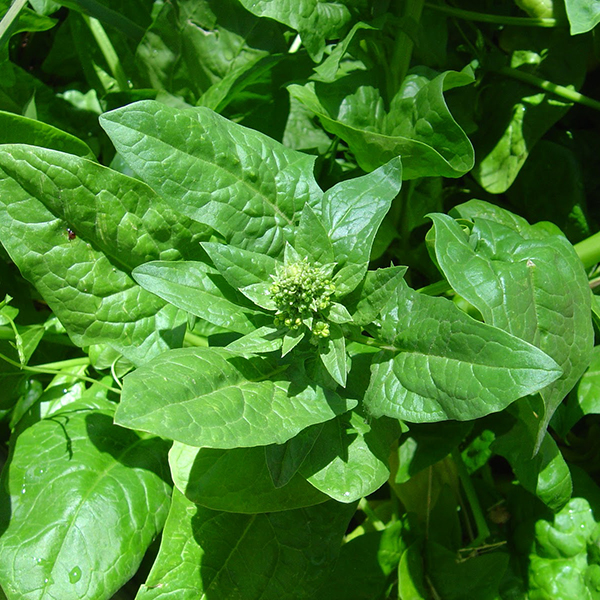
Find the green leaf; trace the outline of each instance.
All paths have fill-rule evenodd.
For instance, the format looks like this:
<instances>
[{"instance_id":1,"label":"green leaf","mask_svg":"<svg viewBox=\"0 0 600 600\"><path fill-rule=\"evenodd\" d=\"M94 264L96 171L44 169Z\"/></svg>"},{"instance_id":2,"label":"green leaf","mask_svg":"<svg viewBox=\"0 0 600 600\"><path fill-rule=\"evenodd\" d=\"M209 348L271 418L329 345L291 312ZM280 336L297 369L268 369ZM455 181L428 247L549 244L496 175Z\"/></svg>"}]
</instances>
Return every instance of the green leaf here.
<instances>
[{"instance_id":1,"label":"green leaf","mask_svg":"<svg viewBox=\"0 0 600 600\"><path fill-rule=\"evenodd\" d=\"M536 403L529 398L524 398L511 406L510 411L516 418L516 422L508 432L498 436L491 447L494 452L506 458L522 486L537 497L553 511L558 511L569 501L573 487L569 467L555 441L549 433L545 432L537 453L533 456L538 438L539 418L536 411Z\"/></svg>"},{"instance_id":2,"label":"green leaf","mask_svg":"<svg viewBox=\"0 0 600 600\"><path fill-rule=\"evenodd\" d=\"M481 186L488 192L496 194L505 192L512 184L536 143L568 110L573 103L558 96L503 74L488 76L486 89L478 97L478 111L483 117L473 137L478 159L472 174ZM589 39L584 36L573 39L563 27L550 30L523 29L522 31L512 31L507 49L511 54L509 74L511 69L534 75L539 78L577 90L583 83L586 74ZM494 119L484 116L494 114Z\"/></svg>"},{"instance_id":3,"label":"green leaf","mask_svg":"<svg viewBox=\"0 0 600 600\"><path fill-rule=\"evenodd\" d=\"M400 435L400 425L391 419L377 419L370 422L359 412L352 411L324 424L321 434L300 468L300 473L316 488L339 502L348 503L369 495L381 487L389 479L390 472L388 461L391 443Z\"/></svg>"},{"instance_id":4,"label":"green leaf","mask_svg":"<svg viewBox=\"0 0 600 600\"><path fill-rule=\"evenodd\" d=\"M507 553L496 552L472 557L465 560L458 560L457 554L438 544L431 542L427 545L427 563L432 566L427 572L436 591L446 600L461 600L465 598L476 598L480 600L497 600L500 582L509 562L509 557Z\"/></svg>"},{"instance_id":5,"label":"green leaf","mask_svg":"<svg viewBox=\"0 0 600 600\"><path fill-rule=\"evenodd\" d=\"M364 282L345 299L345 303L351 313L353 322L363 326L372 323L377 317L391 298L396 288L406 272L407 267L397 266L367 272Z\"/></svg>"},{"instance_id":6,"label":"green leaf","mask_svg":"<svg viewBox=\"0 0 600 600\"><path fill-rule=\"evenodd\" d=\"M92 150L81 140L44 122L24 117L10 112L0 111L0 144L12 144L17 143L43 147L56 150L94 160Z\"/></svg>"},{"instance_id":7,"label":"green leaf","mask_svg":"<svg viewBox=\"0 0 600 600\"><path fill-rule=\"evenodd\" d=\"M132 273L134 280L146 290L174 305L215 325L244 334L252 332L266 317L257 311L255 306L248 301L244 295L232 288L218 271L204 263L191 261L152 261L135 268Z\"/></svg>"},{"instance_id":8,"label":"green leaf","mask_svg":"<svg viewBox=\"0 0 600 600\"><path fill-rule=\"evenodd\" d=\"M293 438L282 444L274 444L265 447L265 453L267 465L274 485L278 488L287 484L296 473L316 442L323 429L323 424L318 424L305 429Z\"/></svg>"},{"instance_id":9,"label":"green leaf","mask_svg":"<svg viewBox=\"0 0 600 600\"><path fill-rule=\"evenodd\" d=\"M592 0L565 0L565 6L570 26L570 32L572 36L590 31L600 22L600 8L597 3Z\"/></svg>"},{"instance_id":10,"label":"green leaf","mask_svg":"<svg viewBox=\"0 0 600 600\"><path fill-rule=\"evenodd\" d=\"M251 354L256 354L272 352L282 348L284 329L269 325L260 328L228 344L227 349L233 352L244 355Z\"/></svg>"},{"instance_id":11,"label":"green leaf","mask_svg":"<svg viewBox=\"0 0 600 600\"><path fill-rule=\"evenodd\" d=\"M383 100L378 89L372 85L369 76L360 71L328 84L310 82L303 86L295 84L288 86L291 96L302 103L318 117L327 131L342 138L354 154L360 167L366 171L372 171L397 156L402 157L404 179L413 179L425 176L459 177L470 170L474 162L473 148L467 136L452 116L444 98L445 91L472 83L474 79L471 71L459 72L447 71L436 76L424 71L409 75L392 101L389 113L385 111Z\"/></svg>"},{"instance_id":12,"label":"green leaf","mask_svg":"<svg viewBox=\"0 0 600 600\"><path fill-rule=\"evenodd\" d=\"M174 483L190 500L211 509L248 514L280 511L315 505L325 501L329 498L317 490L298 474L293 475L288 483L281 487L275 487L267 465L264 447L223 450L194 447L175 442L170 452L169 459Z\"/></svg>"},{"instance_id":13,"label":"green leaf","mask_svg":"<svg viewBox=\"0 0 600 600\"><path fill-rule=\"evenodd\" d=\"M341 386L345 388L347 375L349 367L345 347L345 338L340 327L335 324L331 324L330 329L330 336L319 343L319 356L323 364L333 379Z\"/></svg>"},{"instance_id":14,"label":"green leaf","mask_svg":"<svg viewBox=\"0 0 600 600\"><path fill-rule=\"evenodd\" d=\"M282 253L286 239L292 242L295 225L306 202L320 200L322 193L313 176L313 166L315 158L287 149L267 136L233 123L205 108L177 109L152 101L142 101L102 115L101 122L119 152L135 172L176 209L190 217L215 229L232 245L277 257Z\"/></svg>"},{"instance_id":15,"label":"green leaf","mask_svg":"<svg viewBox=\"0 0 600 600\"><path fill-rule=\"evenodd\" d=\"M299 222L294 245L294 249L304 256L308 257L309 262L324 265L334 262L334 253L328 232L319 218L308 204L305 204Z\"/></svg>"},{"instance_id":16,"label":"green leaf","mask_svg":"<svg viewBox=\"0 0 600 600\"><path fill-rule=\"evenodd\" d=\"M447 215L430 215L435 224L435 249L437 261L453 289L479 310L486 322L509 332L537 346L552 358L562 369L562 376L540 392L544 401L544 414L539 416L538 446L556 408L583 373L590 361L593 342L589 287L585 270L572 245L560 234L549 233L537 226L520 225L519 230L482 218L475 218L470 235L465 234L459 224Z\"/></svg>"},{"instance_id":17,"label":"green leaf","mask_svg":"<svg viewBox=\"0 0 600 600\"><path fill-rule=\"evenodd\" d=\"M74 342L81 346L107 342L138 365L168 347L181 344L183 316L178 310L137 286L130 276L131 269L144 262L157 258L173 259L200 254L197 240L206 234L201 227L173 212L144 184L85 159L51 150L22 145L6 145L0 155L0 191L0 236L6 249L24 276L34 284L65 327ZM69 229L77 236L72 240Z\"/></svg>"},{"instance_id":18,"label":"green leaf","mask_svg":"<svg viewBox=\"0 0 600 600\"><path fill-rule=\"evenodd\" d=\"M150 432L191 445L213 448L229 448L266 445L285 442L306 427L331 419L355 405L356 401L347 401L313 383L300 368L289 365L279 366L262 357L245 358L224 348L186 348L165 353L125 377L121 400L115 418L118 423L131 428Z\"/></svg>"},{"instance_id":19,"label":"green leaf","mask_svg":"<svg viewBox=\"0 0 600 600\"><path fill-rule=\"evenodd\" d=\"M375 356L370 384L365 399L368 410L375 417L384 415L412 422L430 422L450 419L470 420L501 410L520 397L536 392L558 378L562 372L552 359L536 347L501 330L471 319L446 299L425 296L411 290L401 281L382 317L381 338L388 347Z\"/></svg>"},{"instance_id":20,"label":"green leaf","mask_svg":"<svg viewBox=\"0 0 600 600\"><path fill-rule=\"evenodd\" d=\"M175 491L171 511L168 517L159 553L145 584L141 588L136 600L153 600L176 596L180 600L196 600L201 597L220 598L243 598L247 600L288 600L300 598L312 598L336 560L343 535L354 508L329 502L319 506L269 514L247 515L218 512L197 506Z\"/></svg>"},{"instance_id":21,"label":"green leaf","mask_svg":"<svg viewBox=\"0 0 600 600\"><path fill-rule=\"evenodd\" d=\"M10 600L25 598L59 598L67 600L85 597L109 598L135 573L148 547L160 531L167 516L170 494L169 477L166 459L168 444L155 438L147 438L113 425L111 404L105 400L103 409L91 408L82 403L74 403L23 430L13 442L9 466L3 472L0 506L3 533L0 544L3 559L0 565L0 582Z\"/></svg>"},{"instance_id":22,"label":"green leaf","mask_svg":"<svg viewBox=\"0 0 600 600\"><path fill-rule=\"evenodd\" d=\"M338 296L345 295L357 287L366 272L374 237L393 200L400 190L402 178L402 166L399 158L396 158L370 174L341 182L324 193L321 203L316 210L331 240L337 272L334 281Z\"/></svg>"},{"instance_id":23,"label":"green leaf","mask_svg":"<svg viewBox=\"0 0 600 600\"><path fill-rule=\"evenodd\" d=\"M240 93L247 85L252 83L256 70L267 67L271 68L281 59L276 54L287 50L283 35L283 27L272 21L259 19L242 8L239 3L231 0L212 1L208 0L180 0L175 4L165 3L151 26L137 48L136 55L136 65L144 85L182 98L191 105L200 104L221 113L235 95Z\"/></svg>"},{"instance_id":24,"label":"green leaf","mask_svg":"<svg viewBox=\"0 0 600 600\"><path fill-rule=\"evenodd\" d=\"M203 242L202 246L221 274L230 285L238 290L256 284L261 284L265 282L272 282L271 275L275 275L277 267L282 263L265 254L249 251L229 245L212 242Z\"/></svg>"},{"instance_id":25,"label":"green leaf","mask_svg":"<svg viewBox=\"0 0 600 600\"><path fill-rule=\"evenodd\" d=\"M354 3L350 0L333 1L327 0L269 0L240 0L241 4L248 10L259 17L268 17L286 25L299 33L303 43L312 59L316 62L321 62L327 40L338 38L352 18L351 8Z\"/></svg>"}]
</instances>

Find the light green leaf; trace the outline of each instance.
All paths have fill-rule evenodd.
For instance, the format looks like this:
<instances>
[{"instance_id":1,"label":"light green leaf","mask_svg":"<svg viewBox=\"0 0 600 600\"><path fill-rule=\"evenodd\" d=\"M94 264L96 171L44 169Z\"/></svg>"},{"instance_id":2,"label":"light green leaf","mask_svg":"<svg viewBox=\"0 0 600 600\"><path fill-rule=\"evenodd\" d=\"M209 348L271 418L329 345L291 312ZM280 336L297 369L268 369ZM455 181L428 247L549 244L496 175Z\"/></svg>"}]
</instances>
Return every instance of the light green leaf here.
<instances>
[{"instance_id":1,"label":"light green leaf","mask_svg":"<svg viewBox=\"0 0 600 600\"><path fill-rule=\"evenodd\" d=\"M600 7L596 1L592 0L565 0L565 5L568 19L570 23L570 32L572 36L590 31L600 22Z\"/></svg>"},{"instance_id":2,"label":"light green leaf","mask_svg":"<svg viewBox=\"0 0 600 600\"><path fill-rule=\"evenodd\" d=\"M369 423L360 412L352 411L324 424L321 434L300 468L300 473L315 487L339 502L347 503L357 500L374 492L386 482L390 474L388 459L392 442L400 436L400 427L397 421L389 419L375 419Z\"/></svg>"},{"instance_id":3,"label":"light green leaf","mask_svg":"<svg viewBox=\"0 0 600 600\"><path fill-rule=\"evenodd\" d=\"M147 431L188 444L210 448L229 448L266 445L285 442L306 427L331 419L355 405L355 401L343 400L333 393L315 384L303 372L300 366L278 365L262 357L247 358L223 348L185 348L165 353L125 377L122 395L115 419L119 424L139 430Z\"/></svg>"},{"instance_id":4,"label":"light green leaf","mask_svg":"<svg viewBox=\"0 0 600 600\"><path fill-rule=\"evenodd\" d=\"M274 444L265 447L265 453L267 465L274 485L278 488L287 484L296 473L316 442L323 429L323 424L318 424L303 430L296 436L283 444Z\"/></svg>"},{"instance_id":5,"label":"light green leaf","mask_svg":"<svg viewBox=\"0 0 600 600\"><path fill-rule=\"evenodd\" d=\"M503 331L472 319L444 298L434 298L413 292L402 280L382 317L381 338L387 348L374 357L371 380L365 399L368 410L374 417L385 415L411 422L430 422L450 419L470 420L501 410L520 397L536 392L561 376L561 370L551 358L534 346Z\"/></svg>"},{"instance_id":6,"label":"light green leaf","mask_svg":"<svg viewBox=\"0 0 600 600\"><path fill-rule=\"evenodd\" d=\"M269 325L259 328L227 345L227 350L244 355L266 353L275 351L282 348L284 329Z\"/></svg>"},{"instance_id":7,"label":"light green leaf","mask_svg":"<svg viewBox=\"0 0 600 600\"><path fill-rule=\"evenodd\" d=\"M333 303L330 307L327 315L327 319L331 322L339 324L352 323L352 317L349 312L344 305L337 303Z\"/></svg>"},{"instance_id":8,"label":"light green leaf","mask_svg":"<svg viewBox=\"0 0 600 600\"><path fill-rule=\"evenodd\" d=\"M539 427L536 448L540 444L547 426L556 408L583 373L589 364L593 343L590 295L586 272L572 245L560 234L549 233L537 226L520 225L518 233L514 228L481 218L475 218L471 233L467 235L456 221L445 215L430 215L435 225L435 249L437 261L453 289L479 310L485 322L507 331L537 346L552 358L562 369L562 376L540 392L544 402L544 414L539 416Z\"/></svg>"},{"instance_id":9,"label":"light green leaf","mask_svg":"<svg viewBox=\"0 0 600 600\"><path fill-rule=\"evenodd\" d=\"M345 338L341 329L338 325L330 324L330 336L319 343L319 356L323 364L333 379L341 386L345 387L349 367L345 347Z\"/></svg>"},{"instance_id":10,"label":"light green leaf","mask_svg":"<svg viewBox=\"0 0 600 600\"><path fill-rule=\"evenodd\" d=\"M169 454L169 460L174 483L189 499L207 508L247 514L280 511L315 505L325 501L329 498L317 490L298 474L292 476L288 483L281 487L275 487L268 468L264 448L260 447L223 450L194 447L175 442Z\"/></svg>"},{"instance_id":11,"label":"light green leaf","mask_svg":"<svg viewBox=\"0 0 600 600\"><path fill-rule=\"evenodd\" d=\"M370 75L363 72L355 72L332 83L309 83L303 86L295 84L288 86L291 95L318 116L327 131L342 138L349 146L364 171L372 171L397 156L402 157L404 179L435 176L458 177L472 169L474 161L474 151L469 139L450 113L443 95L445 91L472 83L474 79L472 71L459 72L448 71L434 76L429 71L410 74L391 103L390 112L386 113L383 100L378 89L372 84Z\"/></svg>"},{"instance_id":12,"label":"light green leaf","mask_svg":"<svg viewBox=\"0 0 600 600\"><path fill-rule=\"evenodd\" d=\"M140 364L153 355L181 343L184 317L178 310L137 286L130 276L131 269L144 262L157 258L176 259L185 255L194 258L199 252L197 240L206 234L203 228L173 212L144 184L85 159L51 150L22 145L6 145L0 155L0 234L3 244L23 275L35 285L78 346L107 342L135 363ZM76 239L69 239L69 228L76 234Z\"/></svg>"},{"instance_id":13,"label":"light green leaf","mask_svg":"<svg viewBox=\"0 0 600 600\"><path fill-rule=\"evenodd\" d=\"M322 194L313 176L314 158L288 149L267 136L233 123L205 108L177 109L152 101L143 101L103 114L101 122L119 152L135 172L175 208L192 218L217 230L232 245L277 257L281 254L286 240L292 241L295 226L306 201L318 201Z\"/></svg>"},{"instance_id":14,"label":"light green leaf","mask_svg":"<svg viewBox=\"0 0 600 600\"><path fill-rule=\"evenodd\" d=\"M299 32L302 41L312 59L317 63L321 61L327 40L338 38L352 18L351 10L353 2L349 0L341 0L337 1L323 0L240 0L241 4L248 10L259 17L268 17L284 24Z\"/></svg>"},{"instance_id":15,"label":"light green leaf","mask_svg":"<svg viewBox=\"0 0 600 600\"><path fill-rule=\"evenodd\" d=\"M249 302L245 296L232 288L218 271L202 262L188 261L153 261L142 265L133 270L132 275L135 281L145 289L172 304L215 325L244 334L250 333L266 319L270 319L258 311L254 305Z\"/></svg>"},{"instance_id":16,"label":"light green leaf","mask_svg":"<svg viewBox=\"0 0 600 600\"><path fill-rule=\"evenodd\" d=\"M303 328L300 328L295 330L291 329L286 332L283 338L282 349L282 357L286 356L287 354L301 342L304 337L306 332Z\"/></svg>"},{"instance_id":17,"label":"light green leaf","mask_svg":"<svg viewBox=\"0 0 600 600\"><path fill-rule=\"evenodd\" d=\"M10 600L29 598L59 598L63 600L86 598L110 598L137 570L147 548L159 533L167 516L170 496L169 476L166 461L167 444L155 438L147 438L113 425L111 404L105 400L103 409L91 408L82 403L75 403L24 429L13 443L9 467L4 470L1 489L0 512L4 532L0 540L0 582Z\"/></svg>"},{"instance_id":18,"label":"light green leaf","mask_svg":"<svg viewBox=\"0 0 600 600\"><path fill-rule=\"evenodd\" d=\"M332 245L327 230L321 221L316 215L309 204L305 204L299 222L294 247L302 256L306 256L311 263L317 263L322 265L334 262L334 254Z\"/></svg>"},{"instance_id":19,"label":"light green leaf","mask_svg":"<svg viewBox=\"0 0 600 600\"><path fill-rule=\"evenodd\" d=\"M141 588L135 600L161 600L176 596L178 600L197 600L201 598L242 598L246 600L295 600L301 598L312 598L332 567L338 555L342 537L355 507L329 502L313 507L269 514L247 515L218 512L197 506L175 490L171 511L168 517L159 553L145 584Z\"/></svg>"},{"instance_id":20,"label":"light green leaf","mask_svg":"<svg viewBox=\"0 0 600 600\"><path fill-rule=\"evenodd\" d=\"M374 237L393 200L400 190L402 178L402 166L399 158L395 158L372 173L339 183L324 193L321 203L315 209L329 236L332 243L337 272L334 280L338 297L347 294L359 284L366 272Z\"/></svg>"}]
</instances>

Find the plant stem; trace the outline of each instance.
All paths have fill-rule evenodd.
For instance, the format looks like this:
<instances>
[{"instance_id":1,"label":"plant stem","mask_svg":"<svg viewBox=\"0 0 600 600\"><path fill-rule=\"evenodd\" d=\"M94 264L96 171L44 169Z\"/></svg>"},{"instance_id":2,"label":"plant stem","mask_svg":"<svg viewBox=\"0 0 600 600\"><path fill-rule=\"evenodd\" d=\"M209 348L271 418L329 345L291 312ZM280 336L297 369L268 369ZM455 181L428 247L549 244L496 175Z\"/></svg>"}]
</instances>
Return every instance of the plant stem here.
<instances>
[{"instance_id":1,"label":"plant stem","mask_svg":"<svg viewBox=\"0 0 600 600\"><path fill-rule=\"evenodd\" d=\"M589 268L591 267L600 261L600 232L599 232L574 245L574 247L585 268Z\"/></svg>"},{"instance_id":2,"label":"plant stem","mask_svg":"<svg viewBox=\"0 0 600 600\"><path fill-rule=\"evenodd\" d=\"M541 89L552 93L568 101L578 103L600 111L600 102L584 95L576 91L566 87L538 77L532 74L520 70L507 67L502 67L495 72L530 84Z\"/></svg>"},{"instance_id":3,"label":"plant stem","mask_svg":"<svg viewBox=\"0 0 600 600\"><path fill-rule=\"evenodd\" d=\"M89 364L89 358L85 357L52 363L47 363L43 365L33 366L22 365L6 356L0 353L0 358L9 364L23 371L35 373L54 375L69 375L76 379L96 384L118 394L122 392L118 389L107 385L96 379L74 373L65 372L63 369L75 366L81 366Z\"/></svg>"},{"instance_id":4,"label":"plant stem","mask_svg":"<svg viewBox=\"0 0 600 600\"><path fill-rule=\"evenodd\" d=\"M6 13L0 22L0 48L2 48L9 39L17 19L20 12L27 2L27 0L15 0Z\"/></svg>"},{"instance_id":5,"label":"plant stem","mask_svg":"<svg viewBox=\"0 0 600 600\"><path fill-rule=\"evenodd\" d=\"M458 449L454 449L451 454L453 460L456 466L459 477L473 516L477 530L478 535L469 546L474 547L478 546L489 537L490 532L473 485L468 472L461 455Z\"/></svg>"},{"instance_id":6,"label":"plant stem","mask_svg":"<svg viewBox=\"0 0 600 600\"><path fill-rule=\"evenodd\" d=\"M189 331L186 331L184 337L184 342L189 346L204 347L208 347L208 340L204 337L193 333Z\"/></svg>"},{"instance_id":7,"label":"plant stem","mask_svg":"<svg viewBox=\"0 0 600 600\"><path fill-rule=\"evenodd\" d=\"M415 291L423 294L433 296L437 296L442 295L453 290L446 280L442 280L437 282L430 284Z\"/></svg>"},{"instance_id":8,"label":"plant stem","mask_svg":"<svg viewBox=\"0 0 600 600\"><path fill-rule=\"evenodd\" d=\"M425 2L425 7L429 9L465 20L479 22L485 22L503 25L510 25L521 26L550 28L558 26L558 21L554 18L514 17L475 12L456 8L441 4L436 4L429 2Z\"/></svg>"}]
</instances>

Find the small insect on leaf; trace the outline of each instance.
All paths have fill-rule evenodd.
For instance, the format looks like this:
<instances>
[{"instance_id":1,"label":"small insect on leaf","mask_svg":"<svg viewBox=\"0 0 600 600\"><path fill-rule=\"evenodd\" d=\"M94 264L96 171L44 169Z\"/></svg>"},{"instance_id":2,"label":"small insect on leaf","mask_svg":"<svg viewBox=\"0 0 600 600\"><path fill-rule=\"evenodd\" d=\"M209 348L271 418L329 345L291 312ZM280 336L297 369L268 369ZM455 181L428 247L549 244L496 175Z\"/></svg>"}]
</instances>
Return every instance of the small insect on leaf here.
<instances>
[{"instance_id":1,"label":"small insect on leaf","mask_svg":"<svg viewBox=\"0 0 600 600\"><path fill-rule=\"evenodd\" d=\"M75 239L77 237L75 232L72 229L68 228L67 229L68 240L71 241Z\"/></svg>"}]
</instances>

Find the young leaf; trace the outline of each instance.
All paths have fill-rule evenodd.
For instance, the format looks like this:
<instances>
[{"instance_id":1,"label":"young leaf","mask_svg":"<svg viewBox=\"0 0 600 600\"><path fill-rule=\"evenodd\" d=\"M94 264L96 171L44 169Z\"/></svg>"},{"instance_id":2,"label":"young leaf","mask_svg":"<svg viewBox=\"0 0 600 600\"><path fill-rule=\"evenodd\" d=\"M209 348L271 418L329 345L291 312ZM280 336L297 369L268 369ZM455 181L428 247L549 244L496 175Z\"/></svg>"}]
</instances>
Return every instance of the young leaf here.
<instances>
[{"instance_id":1,"label":"young leaf","mask_svg":"<svg viewBox=\"0 0 600 600\"><path fill-rule=\"evenodd\" d=\"M347 401L311 382L299 367L289 365L279 366L262 357L247 358L223 348L185 348L163 354L153 361L125 377L122 395L115 419L124 426L150 432L188 444L210 448L230 448L283 443L308 426L331 419L355 405L356 401Z\"/></svg>"},{"instance_id":2,"label":"young leaf","mask_svg":"<svg viewBox=\"0 0 600 600\"><path fill-rule=\"evenodd\" d=\"M334 262L334 254L332 245L327 231L324 225L311 208L309 204L305 204L299 222L294 245L294 249L304 256L308 257L309 262L324 265Z\"/></svg>"},{"instance_id":3,"label":"young leaf","mask_svg":"<svg viewBox=\"0 0 600 600\"><path fill-rule=\"evenodd\" d=\"M349 368L345 345L345 338L341 329L338 325L331 324L329 337L319 343L319 356L323 364L333 379L341 386L345 388L348 370Z\"/></svg>"},{"instance_id":4,"label":"young leaf","mask_svg":"<svg viewBox=\"0 0 600 600\"><path fill-rule=\"evenodd\" d=\"M277 257L282 253L285 241L292 241L294 227L306 202L320 200L322 193L313 176L314 158L286 148L269 137L231 122L206 108L178 109L152 101L141 101L102 115L101 123L120 153L137 174L175 208L190 217L215 229L232 245Z\"/></svg>"},{"instance_id":5,"label":"young leaf","mask_svg":"<svg viewBox=\"0 0 600 600\"><path fill-rule=\"evenodd\" d=\"M337 559L342 537L355 507L329 502L313 507L275 513L248 515L214 511L195 505L176 490L158 554L148 578L137 596L138 600L157 600L175 594L179 600L191 600L203 597L228 598L242 597L246 600L280 600L284 598L312 598Z\"/></svg>"},{"instance_id":6,"label":"young leaf","mask_svg":"<svg viewBox=\"0 0 600 600\"><path fill-rule=\"evenodd\" d=\"M188 261L154 261L141 265L132 271L132 275L135 281L146 290L174 305L215 325L244 334L250 333L266 319L272 322L272 318L259 312L245 296L232 288L218 271L202 262Z\"/></svg>"},{"instance_id":7,"label":"young leaf","mask_svg":"<svg viewBox=\"0 0 600 600\"><path fill-rule=\"evenodd\" d=\"M72 404L21 431L12 448L9 468L4 470L1 489L0 510L3 534L0 540L0 582L10 598L51 597L72 600L84 597L110 598L137 570L147 548L159 533L167 516L170 494L169 478L166 456L168 444L156 438L147 438L113 425L111 404L105 400L103 409L92 409L81 403Z\"/></svg>"},{"instance_id":8,"label":"young leaf","mask_svg":"<svg viewBox=\"0 0 600 600\"><path fill-rule=\"evenodd\" d=\"M271 325L267 325L259 328L227 345L227 349L231 351L242 355L266 353L275 351L282 348L284 330Z\"/></svg>"},{"instance_id":9,"label":"young leaf","mask_svg":"<svg viewBox=\"0 0 600 600\"><path fill-rule=\"evenodd\" d=\"M337 272L335 278L335 283L338 296L347 294L359 284L366 272L374 237L393 200L400 190L402 178L402 166L399 158L395 158L385 165L370 174L342 182L325 192L317 211L332 243Z\"/></svg>"},{"instance_id":10,"label":"young leaf","mask_svg":"<svg viewBox=\"0 0 600 600\"><path fill-rule=\"evenodd\" d=\"M412 422L430 422L450 419L470 420L501 410L520 397L536 392L561 376L561 369L549 356L534 346L501 330L471 319L446 299L429 297L412 291L402 280L382 317L381 338L387 347L374 358L371 381L364 401L370 413L376 417L384 415Z\"/></svg>"},{"instance_id":11,"label":"young leaf","mask_svg":"<svg viewBox=\"0 0 600 600\"><path fill-rule=\"evenodd\" d=\"M600 8L597 3L592 0L565 0L565 6L570 26L570 32L572 36L590 31L600 22Z\"/></svg>"},{"instance_id":12,"label":"young leaf","mask_svg":"<svg viewBox=\"0 0 600 600\"><path fill-rule=\"evenodd\" d=\"M225 450L194 447L175 442L169 454L169 461L174 482L177 488L191 500L208 508L246 514L281 511L315 505L326 501L328 497L310 485L299 473L292 476L288 483L281 487L276 487L273 482L266 461L264 447L240 448Z\"/></svg>"},{"instance_id":13,"label":"young leaf","mask_svg":"<svg viewBox=\"0 0 600 600\"><path fill-rule=\"evenodd\" d=\"M562 370L562 376L541 392L545 404L544 415L539 421L538 446L556 408L583 373L590 361L593 342L589 288L585 271L571 244L561 235L548 234L537 226L520 225L518 230L478 217L468 237L455 220L443 214L430 216L435 223L435 253L440 266L452 287L479 310L486 322L509 332L537 346L555 360Z\"/></svg>"}]
</instances>

